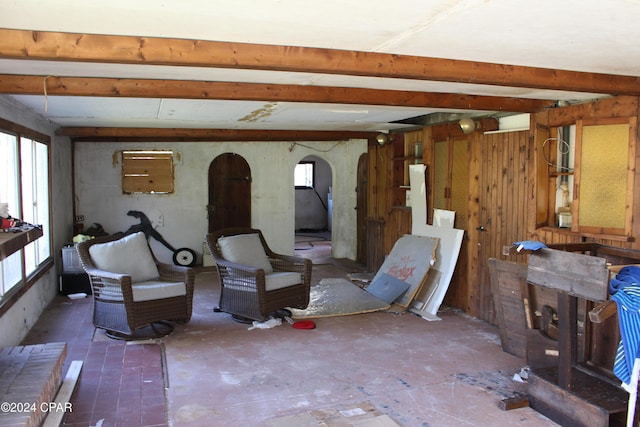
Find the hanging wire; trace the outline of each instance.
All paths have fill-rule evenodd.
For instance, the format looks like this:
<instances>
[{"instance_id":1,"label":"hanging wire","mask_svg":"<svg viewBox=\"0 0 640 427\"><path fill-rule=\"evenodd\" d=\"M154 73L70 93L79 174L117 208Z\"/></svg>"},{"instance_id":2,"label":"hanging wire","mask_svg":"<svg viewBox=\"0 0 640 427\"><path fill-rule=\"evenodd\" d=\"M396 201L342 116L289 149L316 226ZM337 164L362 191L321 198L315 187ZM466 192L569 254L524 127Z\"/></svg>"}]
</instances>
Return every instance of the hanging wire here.
<instances>
[{"instance_id":1,"label":"hanging wire","mask_svg":"<svg viewBox=\"0 0 640 427\"><path fill-rule=\"evenodd\" d=\"M47 114L48 110L48 104L47 85L47 78L50 76L45 76L43 80L43 88L45 105L44 106L44 113Z\"/></svg>"},{"instance_id":2,"label":"hanging wire","mask_svg":"<svg viewBox=\"0 0 640 427\"><path fill-rule=\"evenodd\" d=\"M45 104L44 106L44 110L45 116L48 112L48 102L47 83L47 79L50 77L54 77L50 75L48 75L44 77L43 82L43 91Z\"/></svg>"},{"instance_id":3,"label":"hanging wire","mask_svg":"<svg viewBox=\"0 0 640 427\"><path fill-rule=\"evenodd\" d=\"M571 172L575 171L572 168L566 167L556 163L556 164L552 163L548 158L545 148L546 144L551 141L558 141L559 145L558 147L560 155L568 155L570 152L570 144L566 141L560 138L547 138L542 144L542 148L543 158L546 163L550 166L555 168L560 171Z\"/></svg>"},{"instance_id":4,"label":"hanging wire","mask_svg":"<svg viewBox=\"0 0 640 427\"><path fill-rule=\"evenodd\" d=\"M336 143L329 148L325 150L321 150L316 148L312 146L310 146L296 142L292 143L289 148L289 151L292 151L295 146L299 146L304 147L317 152L321 152L324 153L332 151L334 148L344 141L337 141Z\"/></svg>"}]
</instances>

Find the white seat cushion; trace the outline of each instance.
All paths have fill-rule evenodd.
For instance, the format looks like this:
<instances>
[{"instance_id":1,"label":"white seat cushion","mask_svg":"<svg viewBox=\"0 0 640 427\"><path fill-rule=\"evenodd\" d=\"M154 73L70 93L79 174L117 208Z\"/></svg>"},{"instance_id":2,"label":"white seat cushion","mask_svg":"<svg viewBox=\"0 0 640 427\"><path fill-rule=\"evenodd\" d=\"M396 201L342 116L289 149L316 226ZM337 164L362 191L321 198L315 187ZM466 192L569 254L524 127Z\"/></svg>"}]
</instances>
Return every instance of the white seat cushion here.
<instances>
[{"instance_id":1,"label":"white seat cushion","mask_svg":"<svg viewBox=\"0 0 640 427\"><path fill-rule=\"evenodd\" d=\"M115 241L92 245L89 249L90 256L98 269L114 273L130 275L134 283L157 279L160 275L150 250L144 233L139 232L124 237Z\"/></svg>"},{"instance_id":2,"label":"white seat cushion","mask_svg":"<svg viewBox=\"0 0 640 427\"><path fill-rule=\"evenodd\" d=\"M234 263L252 267L264 269L266 274L271 273L273 269L265 252L258 234L242 234L222 237L218 239L218 245L224 259Z\"/></svg>"},{"instance_id":3,"label":"white seat cushion","mask_svg":"<svg viewBox=\"0 0 640 427\"><path fill-rule=\"evenodd\" d=\"M276 273L265 274L265 291L271 291L302 283L302 277L300 273L292 272L276 272ZM228 277L224 279L224 286L231 289L252 292L256 292L255 283L253 280L234 277Z\"/></svg>"},{"instance_id":4,"label":"white seat cushion","mask_svg":"<svg viewBox=\"0 0 640 427\"><path fill-rule=\"evenodd\" d=\"M142 282L134 283L132 284L133 298L134 302L139 302L182 296L186 296L186 286L184 282L168 282L151 280Z\"/></svg>"},{"instance_id":5,"label":"white seat cushion","mask_svg":"<svg viewBox=\"0 0 640 427\"><path fill-rule=\"evenodd\" d=\"M268 291L279 289L298 284L302 283L302 277L300 273L292 272L276 272L269 274L265 275L265 289Z\"/></svg>"}]
</instances>

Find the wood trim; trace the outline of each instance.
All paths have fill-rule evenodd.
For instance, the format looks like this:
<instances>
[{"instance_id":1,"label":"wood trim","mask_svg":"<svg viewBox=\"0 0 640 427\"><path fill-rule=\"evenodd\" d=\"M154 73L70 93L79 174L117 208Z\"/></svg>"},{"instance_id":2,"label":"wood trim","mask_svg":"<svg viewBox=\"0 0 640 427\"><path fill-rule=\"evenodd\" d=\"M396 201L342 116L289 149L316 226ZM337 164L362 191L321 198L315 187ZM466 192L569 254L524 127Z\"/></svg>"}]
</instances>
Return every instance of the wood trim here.
<instances>
[{"instance_id":1,"label":"wood trim","mask_svg":"<svg viewBox=\"0 0 640 427\"><path fill-rule=\"evenodd\" d=\"M110 128L88 127L64 127L57 130L56 135L69 137L76 142L123 142L146 141L160 142L164 141L177 142L186 141L190 142L197 141L219 142L226 141L337 141L355 139L361 139L374 140L377 133L373 132L339 131L306 131L260 130L214 129L168 128Z\"/></svg>"},{"instance_id":2,"label":"wood trim","mask_svg":"<svg viewBox=\"0 0 640 427\"><path fill-rule=\"evenodd\" d=\"M625 234L633 235L633 219L634 213L633 209L636 190L635 186L636 166L636 159L637 143L636 138L638 123L637 117L633 116L628 119L629 127L628 156L627 171L627 185L626 206L625 229Z\"/></svg>"},{"instance_id":3,"label":"wood trim","mask_svg":"<svg viewBox=\"0 0 640 427\"><path fill-rule=\"evenodd\" d=\"M633 214L632 210L635 192L634 188L636 171L635 165L636 159L636 145L635 136L637 132L637 117L633 117L610 117L590 119L581 119L576 121L576 143L574 159L574 199L572 205L572 226L571 231L584 234L617 236L615 235L621 235L628 239L632 236ZM623 228L608 228L588 226L580 226L579 221L581 171L581 167L583 130L585 126L598 126L601 125L629 125L627 164L627 181L625 223Z\"/></svg>"},{"instance_id":4,"label":"wood trim","mask_svg":"<svg viewBox=\"0 0 640 427\"><path fill-rule=\"evenodd\" d=\"M625 118L638 115L639 99L635 96L621 96L617 97L602 99L597 101L573 105L561 108L549 109L547 117L546 124L549 128L558 127L575 124L577 120L583 119L588 120L595 118L602 118L606 117L619 118Z\"/></svg>"},{"instance_id":5,"label":"wood trim","mask_svg":"<svg viewBox=\"0 0 640 427\"><path fill-rule=\"evenodd\" d=\"M583 136L583 127L584 125L583 120L580 119L576 121L575 130L576 128L574 155L574 172L573 195L573 199L571 204L572 210L572 216L571 231L575 233L580 231L579 219L580 197L581 173L582 143L581 143Z\"/></svg>"},{"instance_id":6,"label":"wood trim","mask_svg":"<svg viewBox=\"0 0 640 427\"><path fill-rule=\"evenodd\" d=\"M50 144L51 140L50 136L17 124L4 119L0 118L0 130L2 130L38 141L46 144Z\"/></svg>"},{"instance_id":7,"label":"wood trim","mask_svg":"<svg viewBox=\"0 0 640 427\"><path fill-rule=\"evenodd\" d=\"M640 77L581 72L542 68L382 53L290 46L284 46L183 39L85 34L7 29L0 29L0 58L70 61L228 68L300 72L408 79L496 85L618 95L640 95Z\"/></svg>"},{"instance_id":8,"label":"wood trim","mask_svg":"<svg viewBox=\"0 0 640 427\"><path fill-rule=\"evenodd\" d=\"M32 242L43 236L43 232L42 228L36 228L38 227L16 233L10 232L4 232L0 233L0 260L3 260Z\"/></svg>"},{"instance_id":9,"label":"wood trim","mask_svg":"<svg viewBox=\"0 0 640 427\"><path fill-rule=\"evenodd\" d=\"M47 96L88 96L187 99L230 100L358 104L392 106L444 108L516 112L533 112L553 107L554 101L520 98L469 95L452 93L441 93L342 87L292 85L233 82L215 82L207 81L131 79L16 75L0 75L0 93L11 94L43 95L45 86Z\"/></svg>"},{"instance_id":10,"label":"wood trim","mask_svg":"<svg viewBox=\"0 0 640 427\"><path fill-rule=\"evenodd\" d=\"M0 300L0 318L11 309L15 304L19 302L21 297L27 293L50 269L54 267L54 263L53 258L50 257L47 261L44 262L24 284L15 286L6 294Z\"/></svg>"}]
</instances>

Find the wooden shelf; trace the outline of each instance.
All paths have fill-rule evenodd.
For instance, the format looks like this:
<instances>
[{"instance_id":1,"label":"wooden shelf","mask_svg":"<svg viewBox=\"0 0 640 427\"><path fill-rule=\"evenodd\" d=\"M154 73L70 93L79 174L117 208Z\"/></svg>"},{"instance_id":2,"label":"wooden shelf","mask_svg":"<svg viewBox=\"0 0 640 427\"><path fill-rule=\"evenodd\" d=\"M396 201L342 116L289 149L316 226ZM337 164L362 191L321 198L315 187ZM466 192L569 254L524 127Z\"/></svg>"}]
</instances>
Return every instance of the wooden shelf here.
<instances>
[{"instance_id":1,"label":"wooden shelf","mask_svg":"<svg viewBox=\"0 0 640 427\"><path fill-rule=\"evenodd\" d=\"M423 158L420 156L403 156L399 157L395 157L391 160L396 161L416 161L416 164L422 164L423 162Z\"/></svg>"},{"instance_id":2,"label":"wooden shelf","mask_svg":"<svg viewBox=\"0 0 640 427\"><path fill-rule=\"evenodd\" d=\"M32 228L24 231L14 232L0 232L0 261L6 258L42 236L43 232L41 228Z\"/></svg>"},{"instance_id":3,"label":"wooden shelf","mask_svg":"<svg viewBox=\"0 0 640 427\"><path fill-rule=\"evenodd\" d=\"M605 239L618 241L625 242L635 242L635 236L621 235L605 234L595 233L575 232L568 228L563 228L552 226L544 226L536 229L536 231L541 230L554 232L559 234L563 234L583 237L601 239Z\"/></svg>"}]
</instances>

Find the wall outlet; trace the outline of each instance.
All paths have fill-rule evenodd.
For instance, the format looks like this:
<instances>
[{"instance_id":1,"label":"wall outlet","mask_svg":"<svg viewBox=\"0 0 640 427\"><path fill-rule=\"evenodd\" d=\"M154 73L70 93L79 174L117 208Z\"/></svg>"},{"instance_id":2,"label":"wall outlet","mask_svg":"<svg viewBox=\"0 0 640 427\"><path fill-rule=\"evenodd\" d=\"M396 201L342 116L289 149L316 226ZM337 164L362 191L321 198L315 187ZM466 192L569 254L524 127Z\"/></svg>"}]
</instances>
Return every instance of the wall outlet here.
<instances>
[{"instance_id":1,"label":"wall outlet","mask_svg":"<svg viewBox=\"0 0 640 427\"><path fill-rule=\"evenodd\" d=\"M76 215L75 217L75 221L76 223L80 223L84 222L85 218L84 215Z\"/></svg>"}]
</instances>

